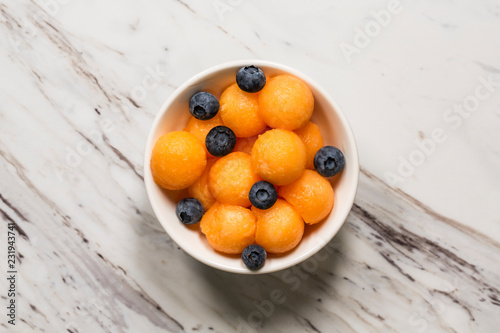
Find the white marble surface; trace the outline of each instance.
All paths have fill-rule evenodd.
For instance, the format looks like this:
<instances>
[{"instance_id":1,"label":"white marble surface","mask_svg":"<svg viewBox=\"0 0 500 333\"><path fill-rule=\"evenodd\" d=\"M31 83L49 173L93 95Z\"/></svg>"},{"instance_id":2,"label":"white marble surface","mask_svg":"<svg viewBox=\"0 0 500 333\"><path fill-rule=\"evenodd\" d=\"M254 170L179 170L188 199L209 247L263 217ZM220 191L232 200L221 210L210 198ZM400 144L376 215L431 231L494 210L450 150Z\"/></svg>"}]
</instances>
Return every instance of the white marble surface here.
<instances>
[{"instance_id":1,"label":"white marble surface","mask_svg":"<svg viewBox=\"0 0 500 333\"><path fill-rule=\"evenodd\" d=\"M3 310L6 304L6 247L7 221L18 225L18 316L15 328L8 324L4 312L0 313L2 332L355 332L497 332L500 325L500 261L500 208L500 4L499 0L401 1L263 1L228 0L214 1L172 0L162 1L0 0L0 157L1 261L0 291ZM358 143L362 168L359 191L353 211L339 234L321 254L294 268L264 276L239 276L214 270L185 255L167 236L151 212L142 181L143 145L156 111L177 86L196 73L217 63L244 58L270 59L297 68L320 82L337 99L352 124ZM401 158L420 162L417 142L430 139L437 130L440 140L415 170L397 173ZM388 23L363 41L357 29L377 29L372 11L393 10ZM271 303L274 294L279 292L284 303ZM400 176L398 183L389 181L389 174ZM346 58L342 49L356 52Z\"/></svg>"}]
</instances>

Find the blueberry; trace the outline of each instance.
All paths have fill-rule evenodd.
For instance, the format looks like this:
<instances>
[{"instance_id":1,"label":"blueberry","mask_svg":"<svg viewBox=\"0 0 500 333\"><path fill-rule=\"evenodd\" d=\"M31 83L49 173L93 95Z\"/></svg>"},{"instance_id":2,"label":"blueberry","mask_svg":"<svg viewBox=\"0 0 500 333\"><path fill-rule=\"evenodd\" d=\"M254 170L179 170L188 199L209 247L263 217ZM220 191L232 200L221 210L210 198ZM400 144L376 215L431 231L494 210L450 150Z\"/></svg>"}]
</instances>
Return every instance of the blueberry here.
<instances>
[{"instance_id":1,"label":"blueberry","mask_svg":"<svg viewBox=\"0 0 500 333\"><path fill-rule=\"evenodd\" d=\"M249 194L249 199L253 206L259 209L265 210L270 208L274 205L277 200L278 196L277 192L274 186L270 183L266 181L259 181L254 184L251 188Z\"/></svg>"},{"instance_id":2,"label":"blueberry","mask_svg":"<svg viewBox=\"0 0 500 333\"><path fill-rule=\"evenodd\" d=\"M266 78L263 71L259 68L252 65L250 66L245 66L238 70L236 77L236 82L240 89L246 92L250 93L254 93L259 91L263 88L266 83Z\"/></svg>"},{"instance_id":3,"label":"blueberry","mask_svg":"<svg viewBox=\"0 0 500 333\"><path fill-rule=\"evenodd\" d=\"M185 198L180 200L176 208L176 214L180 221L184 224L189 225L197 223L201 220L204 214L204 208L202 204L198 199L192 198Z\"/></svg>"},{"instance_id":4,"label":"blueberry","mask_svg":"<svg viewBox=\"0 0 500 333\"><path fill-rule=\"evenodd\" d=\"M258 269L264 265L267 255L266 251L261 245L253 244L248 246L243 250L242 255L242 259L245 265L250 269Z\"/></svg>"},{"instance_id":5,"label":"blueberry","mask_svg":"<svg viewBox=\"0 0 500 333\"><path fill-rule=\"evenodd\" d=\"M236 137L233 131L229 128L225 126L216 126L210 130L206 137L205 143L207 149L213 156L220 157L224 156L230 153L234 148L236 144Z\"/></svg>"},{"instance_id":6,"label":"blueberry","mask_svg":"<svg viewBox=\"0 0 500 333\"><path fill-rule=\"evenodd\" d=\"M338 148L331 146L324 146L315 154L314 161L314 166L317 172L321 175L325 177L331 177L337 174L343 170L345 163L345 159L343 154Z\"/></svg>"},{"instance_id":7,"label":"blueberry","mask_svg":"<svg viewBox=\"0 0 500 333\"><path fill-rule=\"evenodd\" d=\"M196 118L200 120L207 120L212 118L218 113L220 105L218 100L213 94L206 92L198 92L191 97L189 104L189 110L192 115Z\"/></svg>"}]
</instances>

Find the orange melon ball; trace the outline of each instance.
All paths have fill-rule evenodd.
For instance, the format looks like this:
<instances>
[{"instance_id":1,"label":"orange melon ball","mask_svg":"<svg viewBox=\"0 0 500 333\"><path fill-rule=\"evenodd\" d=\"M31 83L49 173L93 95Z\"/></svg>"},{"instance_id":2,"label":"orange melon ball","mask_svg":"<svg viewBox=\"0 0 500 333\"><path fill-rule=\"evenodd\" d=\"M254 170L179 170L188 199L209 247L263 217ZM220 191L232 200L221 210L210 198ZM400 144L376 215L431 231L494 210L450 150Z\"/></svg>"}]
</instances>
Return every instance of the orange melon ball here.
<instances>
[{"instance_id":1,"label":"orange melon ball","mask_svg":"<svg viewBox=\"0 0 500 333\"><path fill-rule=\"evenodd\" d=\"M200 177L188 188L188 192L189 196L198 199L203 205L206 212L216 201L209 189L208 181L209 177L209 172L211 168L217 159L213 158L209 158L207 162L205 169Z\"/></svg>"},{"instance_id":2,"label":"orange melon ball","mask_svg":"<svg viewBox=\"0 0 500 333\"><path fill-rule=\"evenodd\" d=\"M312 93L308 86L300 80L290 75L279 75L269 79L264 87L259 94L259 111L262 118L266 124L273 128L278 128L292 130L298 129L306 124L311 117L314 107L314 98Z\"/></svg>"},{"instance_id":3,"label":"orange melon ball","mask_svg":"<svg viewBox=\"0 0 500 333\"><path fill-rule=\"evenodd\" d=\"M216 115L216 116L208 120L201 120L197 119L192 116L190 117L187 125L183 130L193 134L200 140L202 144L205 149L205 151L209 157L213 157L206 148L205 144L205 140L208 133L211 129L217 126L222 126L224 124L219 114Z\"/></svg>"},{"instance_id":4,"label":"orange melon ball","mask_svg":"<svg viewBox=\"0 0 500 333\"><path fill-rule=\"evenodd\" d=\"M171 190L177 190L185 188L191 185L200 177L204 170L207 163L207 159L204 147L194 135L188 132L182 131L174 131L161 136L157 141L154 146L151 157L150 166L154 181L161 187Z\"/></svg>"},{"instance_id":5,"label":"orange melon ball","mask_svg":"<svg viewBox=\"0 0 500 333\"><path fill-rule=\"evenodd\" d=\"M220 98L220 108L219 113L224 125L232 129L237 137L247 137L257 135L265 129L266 125L259 115L259 101L258 94L252 93L247 93L241 90L236 83L235 83L225 89Z\"/></svg>"},{"instance_id":6,"label":"orange melon ball","mask_svg":"<svg viewBox=\"0 0 500 333\"><path fill-rule=\"evenodd\" d=\"M318 150L324 146L323 139L318 126L312 122L308 122L306 125L294 131L301 139L304 143L306 148L306 168L314 170L314 157Z\"/></svg>"},{"instance_id":7,"label":"orange melon ball","mask_svg":"<svg viewBox=\"0 0 500 333\"><path fill-rule=\"evenodd\" d=\"M302 238L304 231L304 224L303 220L293 207L289 203L282 199L278 199L276 203L270 208L266 210L262 210L252 207L252 210L257 217L257 227L255 237L255 242L263 247L268 253L283 253L291 250L299 243Z\"/></svg>"},{"instance_id":8,"label":"orange melon ball","mask_svg":"<svg viewBox=\"0 0 500 333\"><path fill-rule=\"evenodd\" d=\"M236 144L234 150L233 148L233 152L238 151L243 152L249 154L251 154L252 149L254 144L258 137L259 136L250 136L252 137L237 138Z\"/></svg>"},{"instance_id":9,"label":"orange melon ball","mask_svg":"<svg viewBox=\"0 0 500 333\"><path fill-rule=\"evenodd\" d=\"M223 253L234 254L238 254L242 252L245 247L254 243L256 227L256 216L252 211L245 207L223 204L216 202L210 208L204 215L200 223L201 231L206 237L208 242L212 248Z\"/></svg>"},{"instance_id":10,"label":"orange melon ball","mask_svg":"<svg viewBox=\"0 0 500 333\"><path fill-rule=\"evenodd\" d=\"M306 160L306 149L304 144L300 138L294 132L280 129L272 129L259 136L254 145L252 151L252 164L256 173L265 180L279 186L288 184L299 178L305 170Z\"/></svg>"},{"instance_id":11,"label":"orange melon ball","mask_svg":"<svg viewBox=\"0 0 500 333\"><path fill-rule=\"evenodd\" d=\"M322 221L332 210L334 203L334 191L330 182L315 171L311 170L305 170L302 176L294 182L288 185L279 188L279 195L288 201L302 217L306 223L311 225Z\"/></svg>"},{"instance_id":12,"label":"orange melon ball","mask_svg":"<svg viewBox=\"0 0 500 333\"><path fill-rule=\"evenodd\" d=\"M247 207L251 205L248 195L251 188L254 183L262 179L255 173L251 164L251 156L242 152L233 152L217 160L209 172L209 187L211 192L217 201L222 203Z\"/></svg>"}]
</instances>

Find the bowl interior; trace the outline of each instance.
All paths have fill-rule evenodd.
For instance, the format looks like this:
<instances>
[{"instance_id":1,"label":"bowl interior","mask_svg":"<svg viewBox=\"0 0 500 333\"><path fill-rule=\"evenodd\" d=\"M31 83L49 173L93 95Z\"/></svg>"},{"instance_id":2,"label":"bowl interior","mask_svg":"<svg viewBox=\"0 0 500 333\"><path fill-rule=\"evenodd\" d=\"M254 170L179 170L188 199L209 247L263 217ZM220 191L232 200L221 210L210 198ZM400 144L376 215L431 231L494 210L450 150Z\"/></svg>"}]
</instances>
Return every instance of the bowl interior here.
<instances>
[{"instance_id":1,"label":"bowl interior","mask_svg":"<svg viewBox=\"0 0 500 333\"><path fill-rule=\"evenodd\" d=\"M145 183L151 204L159 221L172 239L185 251L198 260L213 267L227 271L246 274L268 273L292 266L312 256L333 238L344 222L351 208L357 188L359 169L356 145L349 124L334 101L314 82L301 73L281 65L260 61L251 60L224 64L208 70L194 77L177 89L164 105L157 115L148 138L145 154ZM333 210L325 220L313 226L306 226L304 237L299 245L293 250L283 255L269 255L265 265L257 272L248 271L239 255L224 255L212 249L199 229L198 225L187 227L178 221L175 212L177 202L184 196L185 192L164 190L154 183L149 166L152 148L159 137L168 132L183 129L186 125L190 115L188 108L189 99L195 93L202 90L210 92L218 98L226 87L235 82L236 73L240 67L251 64L261 68L267 76L271 77L280 74L291 74L303 80L312 90L315 100L315 109L311 120L319 126L326 145L332 145L340 148L345 155L346 163L344 171L331 180L335 193L335 202Z\"/></svg>"}]
</instances>

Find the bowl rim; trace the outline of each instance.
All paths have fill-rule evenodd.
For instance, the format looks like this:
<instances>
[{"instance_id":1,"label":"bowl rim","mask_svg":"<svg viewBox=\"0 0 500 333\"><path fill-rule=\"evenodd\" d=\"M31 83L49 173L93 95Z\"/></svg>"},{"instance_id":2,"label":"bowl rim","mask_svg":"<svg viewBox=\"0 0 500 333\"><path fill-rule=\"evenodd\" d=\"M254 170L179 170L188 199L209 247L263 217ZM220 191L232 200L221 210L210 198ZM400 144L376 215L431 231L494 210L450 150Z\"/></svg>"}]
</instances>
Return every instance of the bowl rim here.
<instances>
[{"instance_id":1,"label":"bowl rim","mask_svg":"<svg viewBox=\"0 0 500 333\"><path fill-rule=\"evenodd\" d=\"M194 75L177 88L172 93L162 105L156 114L153 122L149 130L145 146L144 161L144 175L150 173L150 146L157 129L158 125L169 107L176 98L194 83L205 77L213 74L219 71L231 68L239 68L251 64L258 67L271 67L288 73L301 79L308 85L313 86L315 90L325 98L328 103L332 106L341 122L346 134L345 141L350 142L352 163L349 167L354 169L353 185L346 197L347 203L343 207L337 218L342 221L333 229L331 234L324 238L322 242L318 242L318 244L302 255L295 258L273 268L267 269L265 265L259 270L255 271L249 270L245 271L205 259L203 256L199 256L197 252L177 242L169 231L169 224L164 222L158 213L156 206L151 199L152 194L151 182L146 181L148 177L144 177L144 182L146 189L148 199L157 219L170 238L185 252L195 259L211 267L228 272L242 274L265 274L283 270L298 264L310 258L322 249L333 239L345 222L353 206L359 183L359 158L357 144L351 127L347 119L339 105L321 85L307 75L293 68L272 61L253 59L245 59L226 62L210 67Z\"/></svg>"}]
</instances>

